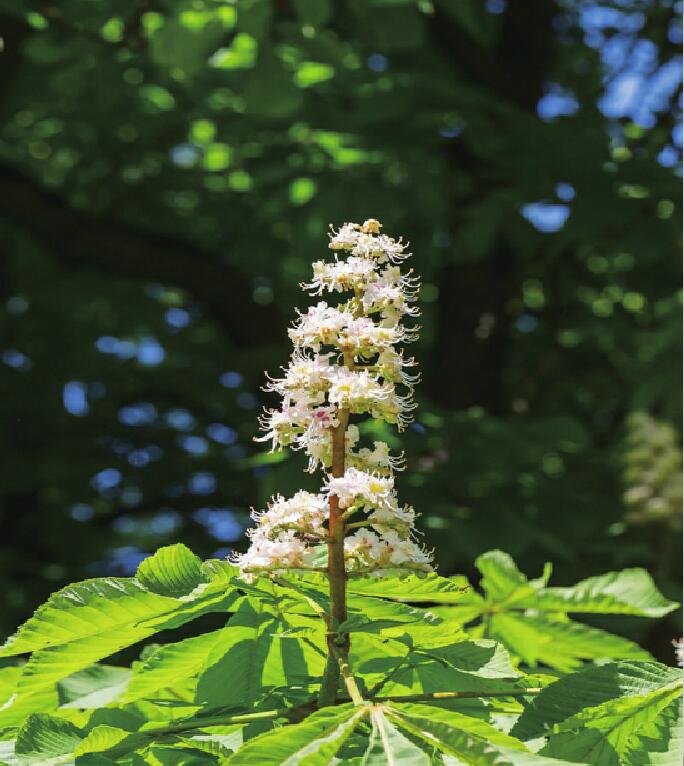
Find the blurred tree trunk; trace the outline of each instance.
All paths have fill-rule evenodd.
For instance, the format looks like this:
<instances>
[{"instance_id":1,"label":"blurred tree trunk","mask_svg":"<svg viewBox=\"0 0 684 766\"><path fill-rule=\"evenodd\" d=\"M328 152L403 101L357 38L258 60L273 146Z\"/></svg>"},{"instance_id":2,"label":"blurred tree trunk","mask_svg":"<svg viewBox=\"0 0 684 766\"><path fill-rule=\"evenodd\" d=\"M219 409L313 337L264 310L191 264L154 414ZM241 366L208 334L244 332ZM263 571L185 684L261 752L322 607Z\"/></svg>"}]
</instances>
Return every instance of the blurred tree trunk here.
<instances>
[{"instance_id":1,"label":"blurred tree trunk","mask_svg":"<svg viewBox=\"0 0 684 766\"><path fill-rule=\"evenodd\" d=\"M469 253L455 253L452 260L443 267L438 278L439 296L437 335L428 383L432 397L442 406L461 409L481 405L494 414L507 412L503 382L508 350L508 320L505 314L506 302L517 293L522 276L516 269L515 255L510 243L498 237L489 251L477 259L469 258ZM531 0L525 3L509 2L504 13L501 36L494 51L487 50L470 38L444 11L435 15L431 33L456 70L462 71L501 98L526 111L534 112L552 63L553 21L558 6L550 0ZM469 155L461 141L450 141L445 148L446 160L456 173L466 164L481 162ZM452 231L459 230L464 199L454 194ZM473 190L468 203L475 204L489 192L488 185ZM483 179L489 175L486 168L476 178Z\"/></svg>"}]
</instances>

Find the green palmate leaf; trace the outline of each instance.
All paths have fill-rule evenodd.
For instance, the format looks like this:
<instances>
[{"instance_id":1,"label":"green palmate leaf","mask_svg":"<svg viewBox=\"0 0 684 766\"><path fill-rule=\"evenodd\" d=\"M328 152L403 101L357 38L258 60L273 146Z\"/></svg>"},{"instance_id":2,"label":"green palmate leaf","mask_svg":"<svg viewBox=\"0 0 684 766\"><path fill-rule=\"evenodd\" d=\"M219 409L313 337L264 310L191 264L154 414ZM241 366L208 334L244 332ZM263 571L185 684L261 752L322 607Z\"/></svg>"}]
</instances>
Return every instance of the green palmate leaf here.
<instances>
[{"instance_id":1,"label":"green palmate leaf","mask_svg":"<svg viewBox=\"0 0 684 766\"><path fill-rule=\"evenodd\" d=\"M66 677L112 654L121 649L149 636L155 630L132 627L124 627L96 636L92 636L34 652L25 666L16 688L19 698L32 695Z\"/></svg>"},{"instance_id":2,"label":"green palmate leaf","mask_svg":"<svg viewBox=\"0 0 684 766\"><path fill-rule=\"evenodd\" d=\"M347 610L348 618L339 628L346 632L368 632L379 633L395 627L398 630L387 634L393 637L412 629L407 626L415 626L416 630L423 632L424 628L440 626L442 619L432 611L419 608L395 600L357 594L349 591L347 601ZM293 611L300 612L306 602L313 605L315 613L322 615L328 611L329 605L327 578L307 575L306 578L281 578L288 588L283 592L298 595L299 599L284 603L279 599L274 601L281 612ZM399 590L390 588L390 593L399 596ZM458 630L457 626L452 626L449 630ZM418 597L417 601L424 600Z\"/></svg>"},{"instance_id":3,"label":"green palmate leaf","mask_svg":"<svg viewBox=\"0 0 684 766\"><path fill-rule=\"evenodd\" d=\"M612 613L627 614L650 617L660 617L675 609L677 604L664 598L658 590L649 574L643 569L630 569L620 572L613 572L584 580L572 587L567 588L553 587L540 590L529 605L536 610L573 612L580 613ZM524 606L524 602L517 605Z\"/></svg>"},{"instance_id":4,"label":"green palmate leaf","mask_svg":"<svg viewBox=\"0 0 684 766\"><path fill-rule=\"evenodd\" d=\"M216 578L208 582L198 580L196 591L182 598L177 598L151 591L135 578L106 578L87 580L67 587L52 595L0 650L0 657L33 651L115 631L120 628L139 627L152 632L161 628L175 627L205 611L222 611L234 598L235 587L227 587L225 573L218 568ZM151 558L143 579L158 589L169 588L172 581L179 585L175 563L171 574L164 579L161 574L166 548L162 548ZM178 546L170 546L177 552L168 558L176 561ZM190 585L190 579L184 579L185 586Z\"/></svg>"},{"instance_id":5,"label":"green palmate leaf","mask_svg":"<svg viewBox=\"0 0 684 766\"><path fill-rule=\"evenodd\" d=\"M669 764L676 766L682 763L681 734L682 710L682 682L681 677L669 684L643 695L607 701L598 706L586 708L575 715L558 724L543 752L551 756L565 759L571 762L604 766L635 766L647 763Z\"/></svg>"},{"instance_id":6,"label":"green palmate leaf","mask_svg":"<svg viewBox=\"0 0 684 766\"><path fill-rule=\"evenodd\" d=\"M399 624L393 623L380 629L379 634L384 638L390 638L402 641L409 646L420 646L426 649L445 646L466 639L468 634L464 631L460 621L451 619L442 619L435 621L432 613L428 619L415 622Z\"/></svg>"},{"instance_id":7,"label":"green palmate leaf","mask_svg":"<svg viewBox=\"0 0 684 766\"><path fill-rule=\"evenodd\" d=\"M325 660L323 624L317 642L309 636L300 639L296 631L300 624L296 615L289 617L275 614L262 604L244 604L231 619L223 641L217 643L206 659L206 668L199 677L196 698L198 702L213 707L226 706L247 706L273 689L305 685L316 681L322 673Z\"/></svg>"},{"instance_id":8,"label":"green palmate leaf","mask_svg":"<svg viewBox=\"0 0 684 766\"><path fill-rule=\"evenodd\" d=\"M208 580L207 576L203 573L202 561L183 544L176 544L159 549L153 556L142 561L138 568L135 577L147 590L165 596L179 597L189 594L198 586Z\"/></svg>"},{"instance_id":9,"label":"green palmate leaf","mask_svg":"<svg viewBox=\"0 0 684 766\"><path fill-rule=\"evenodd\" d=\"M60 763L63 756L73 752L83 738L82 732L72 723L55 717L43 714L32 714L26 720L17 735L15 746L15 754L20 761L26 761L33 764L53 764Z\"/></svg>"},{"instance_id":10,"label":"green palmate leaf","mask_svg":"<svg viewBox=\"0 0 684 766\"><path fill-rule=\"evenodd\" d=\"M400 635L410 631L414 625L418 628L433 627L440 626L442 619L433 613L415 610L410 612L402 610L395 611L390 608L381 608L371 608L369 614L355 608L346 621L339 625L340 631L349 633L366 632L379 633L389 631L393 631L392 635Z\"/></svg>"},{"instance_id":11,"label":"green palmate leaf","mask_svg":"<svg viewBox=\"0 0 684 766\"><path fill-rule=\"evenodd\" d=\"M84 761L97 763L97 759L80 760L87 754L100 754L110 759L129 753L148 744L151 740L149 735L130 730L137 728L143 720L139 715L117 709L109 709L94 712L85 728L78 728L74 723L52 715L34 714L28 717L18 732L15 747L15 753L19 762L27 761L32 764L71 764L74 758L79 765Z\"/></svg>"},{"instance_id":12,"label":"green palmate leaf","mask_svg":"<svg viewBox=\"0 0 684 766\"><path fill-rule=\"evenodd\" d=\"M119 697L124 693L131 677L131 671L126 668L102 665L94 665L62 680L57 685L59 705L68 708L96 708L105 706Z\"/></svg>"},{"instance_id":13,"label":"green palmate leaf","mask_svg":"<svg viewBox=\"0 0 684 766\"><path fill-rule=\"evenodd\" d=\"M149 738L142 734L132 732L113 726L102 724L91 729L74 750L74 755L79 756L92 753L100 753L111 758L116 758L145 745L149 742Z\"/></svg>"},{"instance_id":14,"label":"green palmate leaf","mask_svg":"<svg viewBox=\"0 0 684 766\"><path fill-rule=\"evenodd\" d=\"M59 704L57 692L54 686L50 686L41 689L35 693L27 695L18 694L16 688L14 692L5 704L0 710L0 727L5 728L19 726L30 714L41 712L47 713L56 710Z\"/></svg>"},{"instance_id":15,"label":"green palmate leaf","mask_svg":"<svg viewBox=\"0 0 684 766\"><path fill-rule=\"evenodd\" d=\"M224 628L160 647L149 656L135 669L126 693L125 699L129 701L153 694L161 689L177 686L180 682L197 674L204 668L211 653L220 642L229 643L228 629Z\"/></svg>"},{"instance_id":16,"label":"green palmate leaf","mask_svg":"<svg viewBox=\"0 0 684 766\"><path fill-rule=\"evenodd\" d=\"M12 706L0 712L0 724L14 720L13 707L29 705L24 713L43 710L42 702L38 695L58 681L162 629L176 627L207 612L226 612L241 600L233 586L226 582L226 573L220 568L203 567L203 580L192 592L177 598L152 592L134 578L107 578L87 581L70 586L53 595L6 643L1 652L6 655L34 651L17 682ZM165 579L161 574L166 555L161 548L143 579L159 588L179 587L179 569L176 563L171 564L171 574ZM187 563L189 559L173 545L170 560L176 562L179 556ZM209 579L216 570L216 578Z\"/></svg>"},{"instance_id":17,"label":"green palmate leaf","mask_svg":"<svg viewBox=\"0 0 684 766\"><path fill-rule=\"evenodd\" d=\"M463 626L467 626L468 634L477 637L482 637L477 631L482 631L482 624L480 620L483 614L487 612L488 607L481 595L473 591L464 594L464 598L458 604L447 606L439 606L433 607L433 611L445 621L456 622Z\"/></svg>"},{"instance_id":18,"label":"green palmate leaf","mask_svg":"<svg viewBox=\"0 0 684 766\"><path fill-rule=\"evenodd\" d=\"M0 650L0 655L5 656L34 651L123 628L169 612L178 606L177 601L149 592L131 578L105 578L85 581L65 588L52 595Z\"/></svg>"},{"instance_id":19,"label":"green palmate leaf","mask_svg":"<svg viewBox=\"0 0 684 766\"><path fill-rule=\"evenodd\" d=\"M339 627L343 630L351 632L355 631L376 632L384 628L415 623L422 625L437 625L441 623L442 619L430 611L413 607L403 603L365 596L351 595L347 603L348 620Z\"/></svg>"},{"instance_id":20,"label":"green palmate leaf","mask_svg":"<svg viewBox=\"0 0 684 766\"><path fill-rule=\"evenodd\" d=\"M535 584L530 582L519 570L510 556L499 550L495 550L481 555L476 559L476 565L482 575L481 585L489 601L499 603L509 603L526 596L532 595L535 591Z\"/></svg>"},{"instance_id":21,"label":"green palmate leaf","mask_svg":"<svg viewBox=\"0 0 684 766\"><path fill-rule=\"evenodd\" d=\"M428 754L408 739L389 721L380 708L373 708L370 713L372 728L368 747L361 762L362 766L430 766L432 761Z\"/></svg>"},{"instance_id":22,"label":"green palmate leaf","mask_svg":"<svg viewBox=\"0 0 684 766\"><path fill-rule=\"evenodd\" d=\"M326 584L328 580L322 579L315 584L300 579L296 577L280 578L277 583L265 578L261 578L249 583L240 582L239 587L248 595L262 603L281 613L291 613L306 614L323 616L329 608L329 597Z\"/></svg>"},{"instance_id":23,"label":"green palmate leaf","mask_svg":"<svg viewBox=\"0 0 684 766\"><path fill-rule=\"evenodd\" d=\"M385 713L396 725L444 753L457 759L456 763L472 766L541 766L560 766L561 762L539 756L527 750L522 742L502 732L480 719L455 712L423 704L401 704L394 703L385 707Z\"/></svg>"},{"instance_id":24,"label":"green palmate leaf","mask_svg":"<svg viewBox=\"0 0 684 766\"><path fill-rule=\"evenodd\" d=\"M343 705L335 708L325 708L313 714L300 724L283 727L261 735L250 741L226 761L231 766L313 766L325 766L329 764L351 734L358 723L369 714L369 708L364 706Z\"/></svg>"},{"instance_id":25,"label":"green palmate leaf","mask_svg":"<svg viewBox=\"0 0 684 766\"><path fill-rule=\"evenodd\" d=\"M404 578L390 577L380 579L376 578L351 578L348 584L348 593L364 596L372 596L383 599L409 603L434 603L447 604L460 602L466 592L470 589L467 580L461 577L446 578L430 573L423 576L411 575Z\"/></svg>"},{"instance_id":26,"label":"green palmate leaf","mask_svg":"<svg viewBox=\"0 0 684 766\"><path fill-rule=\"evenodd\" d=\"M515 609L528 608L544 611L587 613L611 613L655 617L663 616L676 608L677 604L664 598L658 590L649 574L643 569L630 569L589 578L571 587L545 587L551 570L548 565L542 578L531 582L518 570L510 556L499 551L493 551L478 557L476 564L484 576L481 583L489 602L515 604Z\"/></svg>"},{"instance_id":27,"label":"green palmate leaf","mask_svg":"<svg viewBox=\"0 0 684 766\"><path fill-rule=\"evenodd\" d=\"M425 731L433 734L438 740L450 730L467 733L474 738L488 741L494 744L524 751L526 749L522 742L479 719L457 712L426 704L398 703L393 702L386 707L387 713L397 720L401 719L400 726L407 722L411 723L416 727L425 727Z\"/></svg>"},{"instance_id":28,"label":"green palmate leaf","mask_svg":"<svg viewBox=\"0 0 684 766\"><path fill-rule=\"evenodd\" d=\"M569 766L568 762L542 756L534 752L514 750L502 747L485 746L479 746L479 751L471 753L467 756L455 757L451 755L442 755L443 766L462 766L466 765L479 766Z\"/></svg>"},{"instance_id":29,"label":"green palmate leaf","mask_svg":"<svg viewBox=\"0 0 684 766\"><path fill-rule=\"evenodd\" d=\"M512 734L522 739L531 739L548 734L554 726L577 714L585 708L594 708L616 698L640 697L657 691L681 680L681 671L655 662L635 662L623 661L597 666L592 666L562 678L544 689L524 712L512 730Z\"/></svg>"},{"instance_id":30,"label":"green palmate leaf","mask_svg":"<svg viewBox=\"0 0 684 766\"><path fill-rule=\"evenodd\" d=\"M682 711L681 694L673 703L662 709L658 717L642 727L632 735L623 750L623 756L625 763L637 766L678 766L684 761L684 723Z\"/></svg>"},{"instance_id":31,"label":"green palmate leaf","mask_svg":"<svg viewBox=\"0 0 684 766\"><path fill-rule=\"evenodd\" d=\"M502 645L494 641L482 639L478 640L462 641L450 646L433 649L425 653L439 660L462 672L471 674L479 678L501 679L506 678L516 678L521 675L512 665L509 654Z\"/></svg>"},{"instance_id":32,"label":"green palmate leaf","mask_svg":"<svg viewBox=\"0 0 684 766\"><path fill-rule=\"evenodd\" d=\"M231 733L215 734L201 734L196 736L180 737L177 739L179 745L210 754L216 756L227 756L236 751L243 741L242 733L243 727L237 725ZM222 727L224 732L227 727Z\"/></svg>"},{"instance_id":33,"label":"green palmate leaf","mask_svg":"<svg viewBox=\"0 0 684 766\"><path fill-rule=\"evenodd\" d=\"M452 607L436 607L440 617L454 619L466 624L481 618L482 622L469 628L471 636L490 637L500 641L525 662L533 666L541 662L562 671L568 671L580 666L583 661L610 658L650 659L650 655L631 641L582 624L571 622L567 617L568 612L625 614L649 617L660 616L676 608L676 604L665 599L658 591L649 575L645 571L636 569L587 579L570 588L546 587L551 569L547 564L541 577L530 581L519 571L511 557L500 551L492 551L479 557L476 563L482 574L481 584L485 594L483 598L474 593L466 593L460 603Z\"/></svg>"},{"instance_id":34,"label":"green palmate leaf","mask_svg":"<svg viewBox=\"0 0 684 766\"><path fill-rule=\"evenodd\" d=\"M375 693L383 695L394 695L451 691L489 691L516 688L514 683L520 675L512 666L507 652L498 643L489 640L462 641L451 646L432 649L416 649L397 661L394 668L383 680Z\"/></svg>"},{"instance_id":35,"label":"green palmate leaf","mask_svg":"<svg viewBox=\"0 0 684 766\"><path fill-rule=\"evenodd\" d=\"M211 582L212 587L219 587L222 583L225 587L229 585L233 588L239 586L243 586L241 582L236 581L240 573L238 568L224 559L209 559L202 562L202 571L206 579Z\"/></svg>"},{"instance_id":36,"label":"green palmate leaf","mask_svg":"<svg viewBox=\"0 0 684 766\"><path fill-rule=\"evenodd\" d=\"M198 703L212 707L224 705L246 706L258 698L262 685L262 672L273 641L272 635L276 630L276 621L271 613L242 608L230 620L225 642L219 646L214 645L205 660L205 670L199 675L196 697Z\"/></svg>"},{"instance_id":37,"label":"green palmate leaf","mask_svg":"<svg viewBox=\"0 0 684 766\"><path fill-rule=\"evenodd\" d=\"M16 686L17 681L21 674L21 668L19 665L6 667L0 669L0 705L4 704L13 694Z\"/></svg>"},{"instance_id":38,"label":"green palmate leaf","mask_svg":"<svg viewBox=\"0 0 684 766\"><path fill-rule=\"evenodd\" d=\"M504 612L493 615L485 624L487 635L502 642L515 654L532 667L540 662L563 671L569 671L581 666L583 660L592 660L616 658L649 660L651 655L633 642L601 630L567 620L562 621L549 619L544 616L530 616L520 612Z\"/></svg>"},{"instance_id":39,"label":"green palmate leaf","mask_svg":"<svg viewBox=\"0 0 684 766\"><path fill-rule=\"evenodd\" d=\"M112 630L34 652L25 667L17 685L17 692L20 696L31 695L61 679L125 647L135 643L156 632L161 626L152 622L133 624ZM204 611L217 611L215 603L210 603L203 609L188 610L183 607L177 610L172 610L165 615L165 621L168 626L179 624L193 618ZM219 611L223 611L228 604L221 596L222 607Z\"/></svg>"},{"instance_id":40,"label":"green palmate leaf","mask_svg":"<svg viewBox=\"0 0 684 766\"><path fill-rule=\"evenodd\" d=\"M356 676L362 678L367 689L374 689L378 694L384 685L403 664L408 656L410 651L407 644L393 639L387 639L375 634L367 633L359 633L354 636L351 643L350 656L350 663Z\"/></svg>"}]
</instances>

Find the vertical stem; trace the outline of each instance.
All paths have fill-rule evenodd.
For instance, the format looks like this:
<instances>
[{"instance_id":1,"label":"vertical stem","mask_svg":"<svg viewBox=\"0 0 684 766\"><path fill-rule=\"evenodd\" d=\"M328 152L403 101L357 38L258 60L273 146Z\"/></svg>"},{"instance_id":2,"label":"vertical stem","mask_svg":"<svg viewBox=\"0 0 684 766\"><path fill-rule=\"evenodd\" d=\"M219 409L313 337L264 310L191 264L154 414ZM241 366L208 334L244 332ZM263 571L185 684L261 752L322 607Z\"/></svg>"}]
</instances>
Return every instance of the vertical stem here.
<instances>
[{"instance_id":1,"label":"vertical stem","mask_svg":"<svg viewBox=\"0 0 684 766\"><path fill-rule=\"evenodd\" d=\"M364 701L363 697L358 687L355 679L350 669L347 656L342 657L342 656L338 654L337 660L344 683L348 693L355 705L362 705Z\"/></svg>"},{"instance_id":2,"label":"vertical stem","mask_svg":"<svg viewBox=\"0 0 684 766\"><path fill-rule=\"evenodd\" d=\"M337 496L331 494L329 502L328 555L328 568L330 603L330 611L327 619L328 625L328 655L319 698L319 707L331 705L336 701L340 675L340 657L346 660L349 649L349 634L340 634L337 630L338 626L346 620L346 574L344 556L345 523L340 517L342 513ZM349 411L341 408L338 412L339 425L332 430L332 476L336 478L345 475L345 436L349 419Z\"/></svg>"}]
</instances>

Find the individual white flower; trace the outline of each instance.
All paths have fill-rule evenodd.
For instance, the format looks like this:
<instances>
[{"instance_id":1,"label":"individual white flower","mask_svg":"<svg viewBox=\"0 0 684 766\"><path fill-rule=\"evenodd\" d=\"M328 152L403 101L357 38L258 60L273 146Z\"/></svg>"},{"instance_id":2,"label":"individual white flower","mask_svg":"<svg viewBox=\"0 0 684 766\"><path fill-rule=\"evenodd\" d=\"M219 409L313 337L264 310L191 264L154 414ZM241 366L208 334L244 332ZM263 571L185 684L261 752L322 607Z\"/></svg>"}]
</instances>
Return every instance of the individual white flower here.
<instances>
[{"instance_id":1,"label":"individual white flower","mask_svg":"<svg viewBox=\"0 0 684 766\"><path fill-rule=\"evenodd\" d=\"M382 225L377 219L372 218L368 219L362 224L361 229L364 233L379 234L382 227Z\"/></svg>"},{"instance_id":2,"label":"individual white flower","mask_svg":"<svg viewBox=\"0 0 684 766\"><path fill-rule=\"evenodd\" d=\"M297 348L311 348L316 351L320 350L321 345L335 345L341 330L355 319L351 312L335 307L331 307L322 300L315 306L309 307L307 314L300 314L300 318L288 332L289 336Z\"/></svg>"},{"instance_id":3,"label":"individual white flower","mask_svg":"<svg viewBox=\"0 0 684 766\"><path fill-rule=\"evenodd\" d=\"M263 390L278 392L284 396L292 396L298 391L312 392L317 391L325 391L329 386L329 377L335 373L337 366L330 364L330 355L315 355L311 357L296 352L292 357L289 366L284 369L285 375L281 378L270 378Z\"/></svg>"},{"instance_id":4,"label":"individual white flower","mask_svg":"<svg viewBox=\"0 0 684 766\"><path fill-rule=\"evenodd\" d=\"M345 557L352 571L357 570L369 570L403 568L427 571L431 570L430 555L416 543L408 537L403 537L393 529L379 534L367 529L360 529L345 539Z\"/></svg>"},{"instance_id":5,"label":"individual white flower","mask_svg":"<svg viewBox=\"0 0 684 766\"><path fill-rule=\"evenodd\" d=\"M332 445L329 431L322 429L315 433L311 429L304 434L299 439L301 446L309 457L309 461L307 471L312 473L320 466L325 469L330 468L332 461ZM352 449L360 437L357 426L350 425L345 434L345 449L348 456L353 454Z\"/></svg>"},{"instance_id":6,"label":"individual white flower","mask_svg":"<svg viewBox=\"0 0 684 766\"><path fill-rule=\"evenodd\" d=\"M332 495L337 496L341 508L347 508L353 505L365 505L373 507L396 507L396 495L394 489L394 477L382 477L353 468L348 468L343 477L328 477L324 487L324 491L328 497Z\"/></svg>"},{"instance_id":7,"label":"individual white flower","mask_svg":"<svg viewBox=\"0 0 684 766\"><path fill-rule=\"evenodd\" d=\"M337 260L333 262L318 261L313 264L313 278L311 282L302 284L302 288L308 290L313 295L320 295L324 292L342 292L348 290L363 290L368 282L372 282L376 278L375 271L375 265L372 261L356 257L351 257L344 261Z\"/></svg>"},{"instance_id":8,"label":"individual white flower","mask_svg":"<svg viewBox=\"0 0 684 766\"><path fill-rule=\"evenodd\" d=\"M415 512L412 507L407 505L402 508L396 507L383 506L374 510L368 517L368 524L376 530L381 532L385 532L391 530L399 530L405 534L409 533L415 521Z\"/></svg>"},{"instance_id":9,"label":"individual white flower","mask_svg":"<svg viewBox=\"0 0 684 766\"><path fill-rule=\"evenodd\" d=\"M361 232L361 228L358 224L352 223L345 223L336 231L331 227L330 241L329 248L335 250L350 250L354 247Z\"/></svg>"},{"instance_id":10,"label":"individual white flower","mask_svg":"<svg viewBox=\"0 0 684 766\"><path fill-rule=\"evenodd\" d=\"M392 347L384 350L379 354L373 367L378 374L385 380L403 384L410 389L420 380L420 374L412 375L406 372L404 368L416 366L414 358L404 359L403 354L396 352Z\"/></svg>"},{"instance_id":11,"label":"individual white flower","mask_svg":"<svg viewBox=\"0 0 684 766\"><path fill-rule=\"evenodd\" d=\"M258 570L285 571L290 568L302 567L304 563L304 557L308 549L307 545L292 532L284 532L277 539L273 540L262 534L252 534L250 548L246 553L234 555L232 559L240 568L244 572L253 572Z\"/></svg>"},{"instance_id":12,"label":"individual white flower","mask_svg":"<svg viewBox=\"0 0 684 766\"><path fill-rule=\"evenodd\" d=\"M388 560L391 565L400 567L405 566L418 569L430 568L430 563L431 559L430 554L415 542L408 537L404 538L395 530L391 530L383 533L383 542L385 547L381 554L380 563Z\"/></svg>"},{"instance_id":13,"label":"individual white flower","mask_svg":"<svg viewBox=\"0 0 684 766\"><path fill-rule=\"evenodd\" d=\"M364 357L368 358L402 342L410 342L417 337L413 331L386 319L377 324L367 317L360 317L349 320L338 332L336 342L337 347L342 351L356 355L360 354Z\"/></svg>"},{"instance_id":14,"label":"individual white flower","mask_svg":"<svg viewBox=\"0 0 684 766\"><path fill-rule=\"evenodd\" d=\"M284 403L281 410L268 410L260 417L260 424L265 433L262 437L258 437L254 441L272 441L272 450L288 446L298 450L306 447L306 440L309 436L322 435L329 429L336 427L339 423L336 409L322 406L312 407L305 403Z\"/></svg>"},{"instance_id":15,"label":"individual white flower","mask_svg":"<svg viewBox=\"0 0 684 766\"><path fill-rule=\"evenodd\" d=\"M373 530L362 528L356 531L345 539L344 546L347 558L355 558L360 562L373 561L379 554L382 548L382 544L379 536Z\"/></svg>"},{"instance_id":16,"label":"individual white flower","mask_svg":"<svg viewBox=\"0 0 684 766\"><path fill-rule=\"evenodd\" d=\"M287 446L293 442L301 432L303 415L297 408L284 404L280 410L266 410L259 420L261 429L265 432L263 436L254 438L256 442L271 441L271 447L272 451L278 448Z\"/></svg>"},{"instance_id":17,"label":"individual white flower","mask_svg":"<svg viewBox=\"0 0 684 766\"><path fill-rule=\"evenodd\" d=\"M347 222L336 231L332 228L331 239L329 247L334 250L350 250L354 256L360 256L374 259L381 263L389 262L396 263L411 255L404 252L406 246L401 240L397 241L387 235L379 234L381 225L376 219L369 219L362 225Z\"/></svg>"},{"instance_id":18,"label":"individual white flower","mask_svg":"<svg viewBox=\"0 0 684 766\"><path fill-rule=\"evenodd\" d=\"M331 380L328 395L329 403L356 413L370 411L393 397L394 393L394 386L390 383L381 383L377 377L372 375L366 370L351 370L345 367L339 367Z\"/></svg>"},{"instance_id":19,"label":"individual white flower","mask_svg":"<svg viewBox=\"0 0 684 766\"><path fill-rule=\"evenodd\" d=\"M323 524L327 517L328 503L323 495L311 493L306 491L299 491L292 497L287 499L279 495L272 499L265 512L253 512L252 517L259 525L248 533L252 536L256 534L265 535L272 538L279 533L287 530L296 532L303 537L324 537Z\"/></svg>"},{"instance_id":20,"label":"individual white flower","mask_svg":"<svg viewBox=\"0 0 684 766\"><path fill-rule=\"evenodd\" d=\"M403 469L404 461L403 454L396 456L391 455L389 445L384 441L374 441L372 450L367 447L362 448L352 455L352 460L358 463L355 467L361 467L368 472L379 472L383 474Z\"/></svg>"},{"instance_id":21,"label":"individual white flower","mask_svg":"<svg viewBox=\"0 0 684 766\"><path fill-rule=\"evenodd\" d=\"M409 300L400 287L396 286L383 284L379 282L371 282L365 286L362 302L365 311L369 313L380 312L383 318L398 322L403 315L416 316L420 313L417 308L409 305Z\"/></svg>"},{"instance_id":22,"label":"individual white flower","mask_svg":"<svg viewBox=\"0 0 684 766\"><path fill-rule=\"evenodd\" d=\"M396 241L392 238L385 235L373 236L372 234L364 232L359 232L353 247L351 251L353 255L374 259L380 264L387 262L396 263L408 258L410 254L404 253L405 246L400 240Z\"/></svg>"}]
</instances>

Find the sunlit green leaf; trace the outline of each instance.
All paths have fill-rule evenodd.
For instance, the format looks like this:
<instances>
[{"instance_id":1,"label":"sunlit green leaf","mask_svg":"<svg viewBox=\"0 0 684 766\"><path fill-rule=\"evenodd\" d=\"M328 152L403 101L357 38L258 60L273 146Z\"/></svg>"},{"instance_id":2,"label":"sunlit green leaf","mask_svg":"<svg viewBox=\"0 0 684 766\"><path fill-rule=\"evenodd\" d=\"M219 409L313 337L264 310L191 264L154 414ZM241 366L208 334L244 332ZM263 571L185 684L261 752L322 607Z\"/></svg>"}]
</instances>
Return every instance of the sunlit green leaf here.
<instances>
[{"instance_id":1,"label":"sunlit green leaf","mask_svg":"<svg viewBox=\"0 0 684 766\"><path fill-rule=\"evenodd\" d=\"M199 585L206 581L202 571L202 561L185 546L180 544L163 547L141 563L136 572L136 578L146 589L164 596L178 597L187 595Z\"/></svg>"},{"instance_id":2,"label":"sunlit green leaf","mask_svg":"<svg viewBox=\"0 0 684 766\"><path fill-rule=\"evenodd\" d=\"M564 677L547 687L535 698L516 724L512 733L523 739L531 739L549 733L555 725L578 714L584 708L590 709L617 698L638 697L655 692L681 679L681 671L653 662L640 662L623 661L597 666L590 666L580 671Z\"/></svg>"},{"instance_id":3,"label":"sunlit green leaf","mask_svg":"<svg viewBox=\"0 0 684 766\"><path fill-rule=\"evenodd\" d=\"M94 665L56 683L60 706L81 709L102 707L119 698L125 692L131 677L131 671L127 668L103 665Z\"/></svg>"},{"instance_id":4,"label":"sunlit green leaf","mask_svg":"<svg viewBox=\"0 0 684 766\"><path fill-rule=\"evenodd\" d=\"M372 728L368 748L362 760L362 766L429 766L433 762L426 752L415 745L396 728L387 718L381 708L374 708L370 713Z\"/></svg>"},{"instance_id":5,"label":"sunlit green leaf","mask_svg":"<svg viewBox=\"0 0 684 766\"><path fill-rule=\"evenodd\" d=\"M315 713L301 723L291 726L282 727L262 735L249 742L228 759L229 766L294 766L298 764L309 766L327 766L362 719L368 716L369 708L345 705L334 708L326 708Z\"/></svg>"},{"instance_id":6,"label":"sunlit green leaf","mask_svg":"<svg viewBox=\"0 0 684 766\"><path fill-rule=\"evenodd\" d=\"M577 763L605 766L641 766L646 763L679 765L682 761L682 677L643 695L610 700L593 707L587 707L554 727L548 744L542 751L548 755Z\"/></svg>"}]
</instances>

